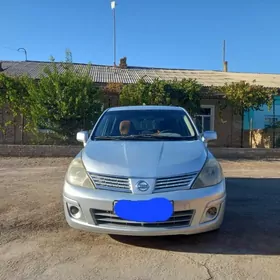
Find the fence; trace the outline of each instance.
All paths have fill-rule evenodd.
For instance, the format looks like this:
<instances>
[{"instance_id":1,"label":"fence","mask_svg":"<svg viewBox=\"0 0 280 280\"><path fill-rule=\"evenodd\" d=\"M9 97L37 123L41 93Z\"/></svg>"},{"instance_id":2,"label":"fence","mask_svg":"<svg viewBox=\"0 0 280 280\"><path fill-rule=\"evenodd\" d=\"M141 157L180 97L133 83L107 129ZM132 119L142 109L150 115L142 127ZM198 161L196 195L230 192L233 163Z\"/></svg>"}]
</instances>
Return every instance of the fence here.
<instances>
[{"instance_id":1,"label":"fence","mask_svg":"<svg viewBox=\"0 0 280 280\"><path fill-rule=\"evenodd\" d=\"M276 97L270 110L266 105L259 111L251 111L245 114L243 125L244 131L243 148L280 148L280 97ZM4 124L9 121L12 123L4 129L0 130L0 144L60 144L64 145L70 144L62 139L54 139L51 134L42 132L38 137L35 137L30 133L24 131L23 127L26 122L23 116L18 116L14 118L6 107L4 108L0 108L0 128L4 128ZM228 109L223 113L228 121L229 122L223 123L219 121L218 110L213 111L212 118L214 114L215 125L214 128L218 134L218 141L213 142L213 145L219 147L240 147L240 138L242 123L237 117L233 117L231 110ZM107 96L107 102L106 106L110 107L118 105L118 100L117 96ZM217 104L212 100L213 107L217 107ZM71 141L72 144L76 144L76 141ZM209 100L206 104L210 105Z\"/></svg>"},{"instance_id":2,"label":"fence","mask_svg":"<svg viewBox=\"0 0 280 280\"><path fill-rule=\"evenodd\" d=\"M275 96L273 102L271 109L266 104L258 111L250 110L249 112L245 113L243 127L244 129L245 141L248 141L250 147L255 148L280 148L280 96Z\"/></svg>"},{"instance_id":3,"label":"fence","mask_svg":"<svg viewBox=\"0 0 280 280\"><path fill-rule=\"evenodd\" d=\"M46 129L39 129L40 133L36 136L28 132L23 129L27 122L23 115L19 115L14 117L8 107L9 106L5 106L0 109L0 144L22 144L20 145L28 144L65 145L72 144L76 145L75 137L69 142L68 140L60 139L56 137ZM118 105L118 96L114 95L110 95L106 94L104 100L104 108L110 107Z\"/></svg>"}]
</instances>

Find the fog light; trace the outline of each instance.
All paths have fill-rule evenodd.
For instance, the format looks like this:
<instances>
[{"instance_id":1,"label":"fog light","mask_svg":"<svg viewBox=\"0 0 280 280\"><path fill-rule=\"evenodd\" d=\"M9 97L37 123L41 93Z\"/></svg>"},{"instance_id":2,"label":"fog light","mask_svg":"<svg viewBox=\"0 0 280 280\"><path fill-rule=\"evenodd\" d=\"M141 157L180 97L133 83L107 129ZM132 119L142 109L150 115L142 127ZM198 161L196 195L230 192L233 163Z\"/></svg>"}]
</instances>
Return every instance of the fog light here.
<instances>
[{"instance_id":1,"label":"fog light","mask_svg":"<svg viewBox=\"0 0 280 280\"><path fill-rule=\"evenodd\" d=\"M70 209L70 213L74 216L79 213L79 209L76 207L75 206L71 206Z\"/></svg>"},{"instance_id":2,"label":"fog light","mask_svg":"<svg viewBox=\"0 0 280 280\"><path fill-rule=\"evenodd\" d=\"M68 208L69 206L69 211L71 216L76 219L80 219L82 216L82 214L81 209L75 206L71 205L71 207L69 204Z\"/></svg>"},{"instance_id":3,"label":"fog light","mask_svg":"<svg viewBox=\"0 0 280 280\"><path fill-rule=\"evenodd\" d=\"M209 215L210 217L214 217L217 215L218 209L216 207L212 207L207 210L207 215Z\"/></svg>"},{"instance_id":4,"label":"fog light","mask_svg":"<svg viewBox=\"0 0 280 280\"><path fill-rule=\"evenodd\" d=\"M77 201L64 197L65 204L64 205L65 214L67 217L68 218L82 220L84 221L85 220L85 216L84 215L81 207Z\"/></svg>"},{"instance_id":5,"label":"fog light","mask_svg":"<svg viewBox=\"0 0 280 280\"><path fill-rule=\"evenodd\" d=\"M218 216L221 208L221 204L215 203L216 204L211 203L211 205L207 205L205 210L202 216L200 223L204 223L212 221L216 219L217 219Z\"/></svg>"}]
</instances>

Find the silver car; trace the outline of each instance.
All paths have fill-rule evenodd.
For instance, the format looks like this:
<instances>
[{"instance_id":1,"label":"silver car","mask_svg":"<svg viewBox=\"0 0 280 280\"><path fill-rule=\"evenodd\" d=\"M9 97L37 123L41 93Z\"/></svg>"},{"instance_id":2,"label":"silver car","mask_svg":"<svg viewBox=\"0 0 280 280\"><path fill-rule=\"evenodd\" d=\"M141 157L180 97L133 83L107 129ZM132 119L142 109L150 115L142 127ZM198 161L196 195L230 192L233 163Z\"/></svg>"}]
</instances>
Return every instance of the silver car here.
<instances>
[{"instance_id":1,"label":"silver car","mask_svg":"<svg viewBox=\"0 0 280 280\"><path fill-rule=\"evenodd\" d=\"M200 135L192 119L186 110L180 107L170 106L129 106L111 108L107 109L100 117L90 134L84 131L77 134L77 140L83 143L84 147L71 163L66 174L63 193L63 200L66 219L70 226L77 229L107 234L149 236L189 234L195 234L219 229L222 223L224 215L226 198L226 188L225 179L220 165L208 149L207 142L217 138L216 132L208 131Z\"/></svg>"}]
</instances>

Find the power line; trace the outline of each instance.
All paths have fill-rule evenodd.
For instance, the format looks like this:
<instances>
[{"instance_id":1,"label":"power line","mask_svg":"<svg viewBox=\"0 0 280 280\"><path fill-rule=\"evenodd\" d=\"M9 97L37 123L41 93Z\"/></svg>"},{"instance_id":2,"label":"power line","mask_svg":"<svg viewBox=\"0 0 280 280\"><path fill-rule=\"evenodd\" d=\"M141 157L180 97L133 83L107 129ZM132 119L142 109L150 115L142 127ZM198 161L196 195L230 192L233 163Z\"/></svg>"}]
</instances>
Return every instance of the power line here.
<instances>
[{"instance_id":1,"label":"power line","mask_svg":"<svg viewBox=\"0 0 280 280\"><path fill-rule=\"evenodd\" d=\"M4 46L0 47L3 48L14 51L19 51L16 49Z\"/></svg>"}]
</instances>

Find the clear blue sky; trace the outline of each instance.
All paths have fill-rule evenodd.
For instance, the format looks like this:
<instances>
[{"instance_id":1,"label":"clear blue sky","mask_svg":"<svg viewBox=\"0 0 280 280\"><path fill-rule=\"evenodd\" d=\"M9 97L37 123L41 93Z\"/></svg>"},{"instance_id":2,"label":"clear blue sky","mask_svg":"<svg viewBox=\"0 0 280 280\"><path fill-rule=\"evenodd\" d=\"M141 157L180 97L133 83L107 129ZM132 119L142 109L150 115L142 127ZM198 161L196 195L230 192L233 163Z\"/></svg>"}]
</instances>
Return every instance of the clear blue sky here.
<instances>
[{"instance_id":1,"label":"clear blue sky","mask_svg":"<svg viewBox=\"0 0 280 280\"><path fill-rule=\"evenodd\" d=\"M276 0L141 0L117 0L117 59L127 55L128 65L198 69L211 69L218 70L222 69L222 43L225 38L227 42L227 58L230 71L249 72L280 73L280 40L279 31L280 23L279 19L280 1ZM0 4L1 17L0 42L0 60L23 60L25 55L14 50L22 46L28 50L28 60L48 60L51 54L59 61L64 59L66 47L72 50L74 62L89 62L97 64L113 65L113 29L112 12L109 0L2 0Z\"/></svg>"}]
</instances>

